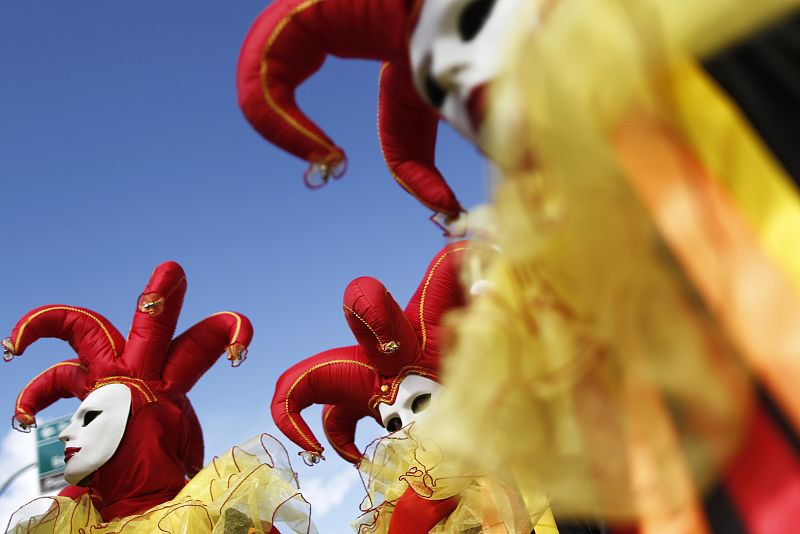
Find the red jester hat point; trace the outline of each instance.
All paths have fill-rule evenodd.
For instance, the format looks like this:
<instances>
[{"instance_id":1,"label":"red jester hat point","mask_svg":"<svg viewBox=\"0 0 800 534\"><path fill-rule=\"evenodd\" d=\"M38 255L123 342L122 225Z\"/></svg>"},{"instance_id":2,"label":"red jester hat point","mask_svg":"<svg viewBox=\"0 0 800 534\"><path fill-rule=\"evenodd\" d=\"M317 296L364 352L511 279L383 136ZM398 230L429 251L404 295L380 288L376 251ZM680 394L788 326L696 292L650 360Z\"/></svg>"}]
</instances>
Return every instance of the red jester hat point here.
<instances>
[{"instance_id":1,"label":"red jester hat point","mask_svg":"<svg viewBox=\"0 0 800 534\"><path fill-rule=\"evenodd\" d=\"M245 316L232 312L222 312L208 317L173 339L186 288L184 270L176 262L165 262L156 268L139 300L128 339L124 339L116 328L102 315L84 308L62 305L43 306L30 311L21 318L3 344L8 357L21 355L36 340L49 337L67 340L79 357L53 365L33 379L21 392L16 402L14 420L24 428L35 425L35 414L61 398L75 397L82 400L94 389L107 384L125 384L132 392L131 412L122 441L111 459L94 473L90 482L91 494L96 506L105 520L140 512L174 497L185 483L186 477L194 475L203 463L202 430L186 394L222 353L227 351L234 366L242 361L252 337L252 326Z\"/></svg>"},{"instance_id":2,"label":"red jester hat point","mask_svg":"<svg viewBox=\"0 0 800 534\"><path fill-rule=\"evenodd\" d=\"M323 428L328 439L336 451L346 460L357 464L363 456L354 443L356 424L362 417L373 416L380 425L379 403L394 403L399 383L409 374L416 374L438 381L441 349L446 333L441 321L447 312L464 304L466 299L459 280L459 267L470 244L458 241L445 247L433 258L417 290L403 311L379 280L367 276L353 280L345 290L343 307L346 319L357 341L357 345L331 349L307 358L288 369L278 380L271 407L273 418L282 432L305 451L322 454L323 448L299 413L311 404L323 404Z\"/></svg>"},{"instance_id":3,"label":"red jester hat point","mask_svg":"<svg viewBox=\"0 0 800 534\"><path fill-rule=\"evenodd\" d=\"M417 94L413 84L408 55L408 40L420 3L407 0L276 0L257 17L243 43L237 70L237 83L240 107L249 122L266 140L319 168L322 184L345 164L345 154L298 106L295 97L297 87L318 70L328 54L344 58L374 59L384 62L379 81L378 128L382 151L387 165L397 182L424 205L448 219L456 218L463 209L435 165L435 146L439 117Z\"/></svg>"}]
</instances>

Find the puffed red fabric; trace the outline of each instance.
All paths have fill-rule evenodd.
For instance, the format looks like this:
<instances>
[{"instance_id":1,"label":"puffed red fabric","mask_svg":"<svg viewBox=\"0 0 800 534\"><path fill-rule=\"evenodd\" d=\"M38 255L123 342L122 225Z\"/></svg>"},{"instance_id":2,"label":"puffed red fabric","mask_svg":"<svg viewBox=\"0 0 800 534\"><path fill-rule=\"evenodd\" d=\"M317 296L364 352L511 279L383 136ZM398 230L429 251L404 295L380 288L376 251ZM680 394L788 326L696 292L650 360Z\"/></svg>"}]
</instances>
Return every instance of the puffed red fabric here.
<instances>
[{"instance_id":1,"label":"puffed red fabric","mask_svg":"<svg viewBox=\"0 0 800 534\"><path fill-rule=\"evenodd\" d=\"M406 61L385 62L381 70L379 82L378 127L379 140L386 164L398 184L425 206L450 218L455 218L464 210L456 196L435 164L435 152L440 116L420 98L414 86L411 70Z\"/></svg>"},{"instance_id":2,"label":"puffed red fabric","mask_svg":"<svg viewBox=\"0 0 800 534\"><path fill-rule=\"evenodd\" d=\"M70 485L63 488L59 491L58 496L70 498L71 499L77 501L84 495L88 493L89 489L84 487L74 486Z\"/></svg>"},{"instance_id":3,"label":"puffed red fabric","mask_svg":"<svg viewBox=\"0 0 800 534\"><path fill-rule=\"evenodd\" d=\"M140 298L140 304L135 312L125 347L124 358L132 374L144 380L160 379L161 371L168 354L182 306L187 285L185 273L178 263L171 261L160 264L154 271ZM161 299L162 303L158 305L161 310L158 314L147 313L141 309L142 298L149 296L157 301Z\"/></svg>"},{"instance_id":4,"label":"puffed red fabric","mask_svg":"<svg viewBox=\"0 0 800 534\"><path fill-rule=\"evenodd\" d=\"M354 443L357 424L361 419L371 416L370 412L363 408L335 405L324 405L322 413L322 422L323 430L328 441L341 457L357 465L361 460L363 456Z\"/></svg>"},{"instance_id":5,"label":"puffed red fabric","mask_svg":"<svg viewBox=\"0 0 800 534\"><path fill-rule=\"evenodd\" d=\"M180 442L179 455L184 465L187 478L191 478L203 468L205 459L204 456L204 438L201 425L191 403L187 397L182 395L175 400L179 405L179 409L183 416L182 425L180 433Z\"/></svg>"},{"instance_id":6,"label":"puffed red fabric","mask_svg":"<svg viewBox=\"0 0 800 534\"><path fill-rule=\"evenodd\" d=\"M421 497L409 487L397 502L391 516L388 534L426 534L438 523L450 515L460 502L457 497L440 500L428 500Z\"/></svg>"},{"instance_id":7,"label":"puffed red fabric","mask_svg":"<svg viewBox=\"0 0 800 534\"><path fill-rule=\"evenodd\" d=\"M89 493L95 506L105 521L140 513L175 497L186 483L183 461L178 454L180 436L171 430L180 426L182 417L178 407L173 403L144 403L138 411L129 418L122 440L114 455L92 475ZM138 394L133 390L134 398Z\"/></svg>"},{"instance_id":8,"label":"puffed red fabric","mask_svg":"<svg viewBox=\"0 0 800 534\"><path fill-rule=\"evenodd\" d=\"M247 317L235 312L220 312L204 319L174 339L169 347L169 355L164 363L161 373L162 388L172 393L187 393L227 348L236 344L247 347L252 340L253 330L252 325Z\"/></svg>"},{"instance_id":9,"label":"puffed red fabric","mask_svg":"<svg viewBox=\"0 0 800 534\"><path fill-rule=\"evenodd\" d=\"M402 367L412 364L419 354L420 345L413 327L401 308L382 283L371 277L360 277L350 282L344 291L343 306L345 318L363 354L380 375L391 376L398 374Z\"/></svg>"},{"instance_id":10,"label":"puffed red fabric","mask_svg":"<svg viewBox=\"0 0 800 534\"><path fill-rule=\"evenodd\" d=\"M89 483L93 500L105 519L137 513L174 497L189 478L202 467L204 451L202 430L186 393L227 349L231 358L241 359L252 338L252 326L246 317L236 312L221 312L203 320L173 340L186 288L186 278L183 269L176 262L165 262L155 269L139 299L128 339L124 340L110 322L99 314L84 308L62 305L40 307L24 315L13 328L11 337L3 341L4 348L17 357L31 344L41 337L54 337L68 341L79 357L54 365L33 379L20 393L15 408L15 419L26 426L32 425L37 412L63 397L85 398L92 389L114 383L125 384L132 392L131 412L121 444L112 458L93 475Z\"/></svg>"},{"instance_id":11,"label":"puffed red fabric","mask_svg":"<svg viewBox=\"0 0 800 534\"><path fill-rule=\"evenodd\" d=\"M237 70L237 82L240 105L245 115L257 131L268 140L285 150L307 161L317 163L333 163L343 160L343 153L318 126L301 111L295 100L295 89L321 67L327 55L385 60L402 58L405 41L404 21L408 7L404 0L373 1L367 0L279 0L270 4L255 20L243 43ZM392 20L392 24L378 23Z\"/></svg>"},{"instance_id":12,"label":"puffed red fabric","mask_svg":"<svg viewBox=\"0 0 800 534\"><path fill-rule=\"evenodd\" d=\"M38 411L62 398L76 398L83 399L89 390L88 370L81 364L79 359L71 359L54 365L45 370L26 386L17 398L15 409L15 418L25 426L32 426L35 421L35 415Z\"/></svg>"},{"instance_id":13,"label":"puffed red fabric","mask_svg":"<svg viewBox=\"0 0 800 534\"><path fill-rule=\"evenodd\" d=\"M357 341L357 345L327 350L300 361L284 372L278 380L271 406L272 415L279 429L291 440L305 451L321 454L325 450L299 412L313 404L330 405L323 417L323 427L340 455L351 463L358 463L362 455L353 441L357 421L369 414L380 424L380 416L377 408L380 403L393 404L399 384L410 373L438 381L441 346L447 335L441 323L446 313L465 303L465 296L459 282L459 266L468 249L468 241L448 244L433 257L410 303L402 310L380 281L369 277L360 277L349 283L344 293L343 304L345 317Z\"/></svg>"},{"instance_id":14,"label":"puffed red fabric","mask_svg":"<svg viewBox=\"0 0 800 534\"><path fill-rule=\"evenodd\" d=\"M21 355L30 344L43 337L53 337L67 341L76 353L89 374L88 379L93 382L97 376L107 375L126 371L118 362L125 348L125 339L113 325L104 316L85 308L60 304L54 304L34 308L21 317L14 327L5 346L13 355Z\"/></svg>"},{"instance_id":15,"label":"puffed red fabric","mask_svg":"<svg viewBox=\"0 0 800 534\"><path fill-rule=\"evenodd\" d=\"M277 381L271 407L272 416L279 429L296 444L304 450L321 454L324 449L299 412L313 404L326 404L347 406L355 408L362 407L380 385L380 378L372 366L360 352L358 345L327 350L297 363L284 372Z\"/></svg>"},{"instance_id":16,"label":"puffed red fabric","mask_svg":"<svg viewBox=\"0 0 800 534\"><path fill-rule=\"evenodd\" d=\"M320 68L328 54L344 58L374 59L386 62L380 81L379 120L380 140L387 166L400 185L430 209L453 217L463 210L433 161L439 117L415 94L408 64L408 39L417 3L406 0L276 0L257 17L243 43L237 69L237 84L240 106L247 120L267 141L312 164L323 164L334 168L345 160L344 151L314 122L301 110L296 101L296 88Z\"/></svg>"},{"instance_id":17,"label":"puffed red fabric","mask_svg":"<svg viewBox=\"0 0 800 534\"><path fill-rule=\"evenodd\" d=\"M176 262L165 262L156 268L140 299L145 296L156 302L160 313L149 313L137 306L128 339L123 339L116 328L101 314L85 308L63 305L47 305L29 311L18 321L4 345L14 356L20 356L31 343L43 337L52 337L67 340L78 355L78 359L56 364L32 380L21 392L15 408L15 417L25 424L21 415L33 415L59 398L69 395L81 398L100 380L110 377L127 377L145 381L157 396L162 393L175 397L185 394L229 346L247 347L252 339L252 326L247 317L236 312L221 312L204 319L173 340L173 336L186 287L185 273Z\"/></svg>"}]
</instances>

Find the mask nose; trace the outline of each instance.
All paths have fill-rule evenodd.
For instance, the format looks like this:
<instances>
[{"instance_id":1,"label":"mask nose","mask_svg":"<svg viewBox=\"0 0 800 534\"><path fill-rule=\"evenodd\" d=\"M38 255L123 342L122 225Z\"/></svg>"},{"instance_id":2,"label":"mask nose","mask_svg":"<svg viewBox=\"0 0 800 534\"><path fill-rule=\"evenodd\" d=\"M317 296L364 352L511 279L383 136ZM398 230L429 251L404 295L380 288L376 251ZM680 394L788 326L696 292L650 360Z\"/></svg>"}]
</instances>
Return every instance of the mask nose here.
<instances>
[{"instance_id":1,"label":"mask nose","mask_svg":"<svg viewBox=\"0 0 800 534\"><path fill-rule=\"evenodd\" d=\"M70 423L58 436L59 440L66 444L67 443L75 438L73 430L73 423Z\"/></svg>"},{"instance_id":2,"label":"mask nose","mask_svg":"<svg viewBox=\"0 0 800 534\"><path fill-rule=\"evenodd\" d=\"M460 62L455 62L447 59L436 61L437 54L433 53L425 58L423 65L424 79L421 80L421 86L428 101L437 109L441 109L449 93L455 91L457 92L460 86L459 76L466 69L466 65ZM442 57L441 53L438 57Z\"/></svg>"},{"instance_id":3,"label":"mask nose","mask_svg":"<svg viewBox=\"0 0 800 534\"><path fill-rule=\"evenodd\" d=\"M449 54L445 52L438 53L434 52L431 60L430 75L436 84L447 92L456 91L460 88L460 76L465 72L468 67L467 63L461 60L453 54Z\"/></svg>"}]
</instances>

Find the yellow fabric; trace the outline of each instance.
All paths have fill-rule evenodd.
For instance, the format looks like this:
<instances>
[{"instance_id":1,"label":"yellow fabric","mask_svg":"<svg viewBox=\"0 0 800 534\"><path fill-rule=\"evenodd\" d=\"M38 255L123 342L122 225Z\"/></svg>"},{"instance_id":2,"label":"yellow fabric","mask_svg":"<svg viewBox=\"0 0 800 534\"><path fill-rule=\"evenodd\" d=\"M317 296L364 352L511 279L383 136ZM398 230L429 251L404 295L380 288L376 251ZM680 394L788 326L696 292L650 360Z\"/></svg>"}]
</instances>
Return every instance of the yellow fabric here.
<instances>
[{"instance_id":1,"label":"yellow fabric","mask_svg":"<svg viewBox=\"0 0 800 534\"><path fill-rule=\"evenodd\" d=\"M492 288L451 321L458 334L446 360L443 381L446 391L422 423L441 446L451 468L463 472L490 472L501 464L512 473L524 496L546 492L557 514L595 515L618 522L638 522L644 532L702 533L709 530L697 500L737 448L750 411L749 352L723 315L683 261L693 252L663 232L668 224L680 229L681 222L661 216L672 198L665 196L657 204L644 204L615 137L630 120L642 116L664 122L740 203L732 213L760 231L758 243L778 262L798 248L780 243L800 231L794 194L740 120L726 123L727 133L712 129L723 102L717 92L703 92L688 74L691 55L712 50L798 5L796 0L745 3L728 0L561 0L530 3L510 52L505 76L493 89L483 145L504 171L494 201L495 241L502 251L484 272ZM778 325L781 312L775 308L751 308L750 313L762 313L761 323ZM738 279L731 287L755 294L765 279ZM749 184L767 179L768 185L754 198ZM524 26L536 13L542 21L534 31ZM739 296L721 292L721 302Z\"/></svg>"},{"instance_id":2,"label":"yellow fabric","mask_svg":"<svg viewBox=\"0 0 800 534\"><path fill-rule=\"evenodd\" d=\"M800 243L800 200L788 177L732 103L694 63L686 62L677 66L672 75L670 110L676 117L674 123L709 171L730 194L746 219L756 233L765 250L786 272L796 291L800 294L800 257L792 247L787 247L786 243Z\"/></svg>"},{"instance_id":3,"label":"yellow fabric","mask_svg":"<svg viewBox=\"0 0 800 534\"><path fill-rule=\"evenodd\" d=\"M798 270L791 252L799 230L796 193L788 186L788 180L718 91L689 61L675 66L663 78L665 88L663 110L635 110L617 127L613 136L615 149L631 183L652 217L660 233L703 299L753 372L790 418L800 429L800 391L795 387L800 378L800 331L795 327L800 321L800 302L796 285L787 274ZM685 125L682 110L690 102L700 110L692 119L701 123L702 127ZM681 133L689 130L695 133L694 138ZM782 251L777 245L778 240L785 240ZM716 150L707 144L717 140Z\"/></svg>"},{"instance_id":4,"label":"yellow fabric","mask_svg":"<svg viewBox=\"0 0 800 534\"><path fill-rule=\"evenodd\" d=\"M295 474L292 470L284 449L274 438L265 434L231 449L224 455L215 459L195 476L173 500L154 507L144 513L104 523L87 495L77 502L64 497L40 498L19 510L13 516L10 525L14 525L33 510L45 510L10 528L7 532L15 534L42 534L46 533L71 534L153 533L184 534L261 534L270 532L273 520L280 523L282 532L286 532L284 524L293 532L308 534L316 531L310 519L310 507L299 492Z\"/></svg>"},{"instance_id":5,"label":"yellow fabric","mask_svg":"<svg viewBox=\"0 0 800 534\"><path fill-rule=\"evenodd\" d=\"M800 379L800 333L796 327L800 320L800 263L795 244L800 242L800 201L787 176L754 134L739 112L700 70L689 61L675 66L668 74L663 106L676 137L665 144L682 166L672 178L664 174L655 180L651 172L629 172L630 178L650 210L656 223L704 298L726 329L752 370L798 428L800 424L800 392L795 385ZM659 133L642 136L652 145L659 145ZM651 161L650 169L669 166ZM661 193L654 194L654 183L660 184Z\"/></svg>"},{"instance_id":6,"label":"yellow fabric","mask_svg":"<svg viewBox=\"0 0 800 534\"><path fill-rule=\"evenodd\" d=\"M362 515L352 524L359 534L388 532L391 516L396 502L410 487L424 499L439 500L457 496L460 502L451 514L430 530L430 534L450 534L483 532L489 534L529 534L535 524L536 534L559 534L546 499L541 493L527 501L509 477L496 472L488 476L455 472L437 447L423 445L429 441L420 436L413 424L399 432L374 441L367 449L358 469L367 493L361 505Z\"/></svg>"}]
</instances>

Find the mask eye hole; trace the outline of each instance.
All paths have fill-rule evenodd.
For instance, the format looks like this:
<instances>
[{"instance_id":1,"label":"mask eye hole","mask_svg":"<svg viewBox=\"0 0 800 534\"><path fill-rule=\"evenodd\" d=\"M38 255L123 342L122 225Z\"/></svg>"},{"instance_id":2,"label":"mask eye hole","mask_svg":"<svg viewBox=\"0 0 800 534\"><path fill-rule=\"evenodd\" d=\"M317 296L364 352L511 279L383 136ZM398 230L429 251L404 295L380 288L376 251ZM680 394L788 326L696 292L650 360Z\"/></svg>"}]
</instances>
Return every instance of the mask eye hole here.
<instances>
[{"instance_id":1,"label":"mask eye hole","mask_svg":"<svg viewBox=\"0 0 800 534\"><path fill-rule=\"evenodd\" d=\"M418 396L414 399L411 406L412 412L416 414L421 412L425 410L429 406L431 398L431 393L426 393Z\"/></svg>"},{"instance_id":2,"label":"mask eye hole","mask_svg":"<svg viewBox=\"0 0 800 534\"><path fill-rule=\"evenodd\" d=\"M494 6L495 0L471 0L463 9L460 14L458 21L458 29L460 37L464 42L468 42L475 38L482 28L488 19Z\"/></svg>"},{"instance_id":3,"label":"mask eye hole","mask_svg":"<svg viewBox=\"0 0 800 534\"><path fill-rule=\"evenodd\" d=\"M424 88L425 94L429 101L435 108L439 109L443 106L446 96L446 92L433 78L430 73L425 76L425 86Z\"/></svg>"},{"instance_id":4,"label":"mask eye hole","mask_svg":"<svg viewBox=\"0 0 800 534\"><path fill-rule=\"evenodd\" d=\"M402 422L399 416L392 416L386 423L386 429L391 432L396 432L402 428Z\"/></svg>"},{"instance_id":5,"label":"mask eye hole","mask_svg":"<svg viewBox=\"0 0 800 534\"><path fill-rule=\"evenodd\" d=\"M87 411L84 415L83 421L82 423L82 427L86 427L88 425L98 416L103 412L100 410L93 410L91 411Z\"/></svg>"}]
</instances>

